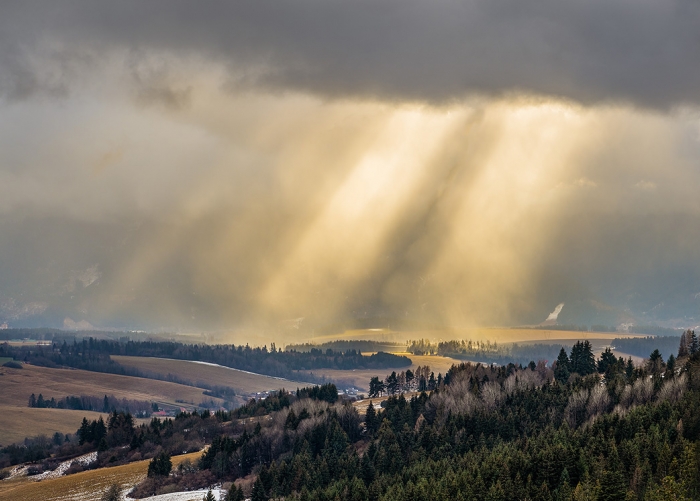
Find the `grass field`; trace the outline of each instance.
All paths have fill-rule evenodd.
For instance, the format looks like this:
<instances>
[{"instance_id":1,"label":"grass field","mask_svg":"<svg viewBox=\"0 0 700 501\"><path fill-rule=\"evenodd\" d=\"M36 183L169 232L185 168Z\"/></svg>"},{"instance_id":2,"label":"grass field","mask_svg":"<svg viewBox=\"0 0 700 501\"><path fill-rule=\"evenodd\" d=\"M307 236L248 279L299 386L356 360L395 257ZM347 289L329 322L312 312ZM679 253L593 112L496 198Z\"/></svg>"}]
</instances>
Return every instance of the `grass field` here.
<instances>
[{"instance_id":1,"label":"grass field","mask_svg":"<svg viewBox=\"0 0 700 501\"><path fill-rule=\"evenodd\" d=\"M172 374L195 383L202 382L211 385L227 386L233 388L238 394L245 395L263 391L276 390L283 387L290 390L309 385L309 383L285 380L262 375L252 374L234 369L188 361L146 357L112 356L114 360L127 367L131 367L163 375Z\"/></svg>"},{"instance_id":2,"label":"grass field","mask_svg":"<svg viewBox=\"0 0 700 501\"><path fill-rule=\"evenodd\" d=\"M118 398L154 401L176 405L176 399L198 404L207 398L201 389L169 382L126 376L93 372L74 369L58 369L41 367L24 364L23 369L12 369L0 366L0 386L2 390L2 404L26 406L30 395L42 393L45 398L60 398L71 395L90 395L94 396L113 395Z\"/></svg>"},{"instance_id":3,"label":"grass field","mask_svg":"<svg viewBox=\"0 0 700 501\"><path fill-rule=\"evenodd\" d=\"M5 363L13 360L12 358L8 357L0 357L0 366L1 366Z\"/></svg>"},{"instance_id":4,"label":"grass field","mask_svg":"<svg viewBox=\"0 0 700 501\"><path fill-rule=\"evenodd\" d=\"M67 501L71 500L90 501L98 501L105 490L114 483L121 485L123 489L129 489L146 477L149 461L145 460L121 466L87 471L63 477L36 482L26 477L0 482L0 501ZM189 459L194 462L202 455L198 452L171 458L175 469L184 459Z\"/></svg>"},{"instance_id":5,"label":"grass field","mask_svg":"<svg viewBox=\"0 0 700 501\"><path fill-rule=\"evenodd\" d=\"M118 398L153 401L162 404L181 406L176 400L182 400L196 405L211 398L205 396L202 389L163 381L70 369L53 369L24 364L23 369L13 369L0 366L0 444L9 444L27 437L43 434L50 436L57 431L63 433L75 433L84 415L95 420L99 414L87 411L76 411L61 409L40 409L27 407L29 396L33 393L38 396L41 392L44 397L57 399L71 395L78 396L83 395L96 396L113 395Z\"/></svg>"},{"instance_id":6,"label":"grass field","mask_svg":"<svg viewBox=\"0 0 700 501\"><path fill-rule=\"evenodd\" d=\"M0 445L6 445L20 441L27 437L31 437L43 434L51 437L55 432L64 433L75 433L79 427L83 417L93 420L98 418L100 414L95 412L85 411L54 409L42 409L16 406L0 405Z\"/></svg>"}]
</instances>

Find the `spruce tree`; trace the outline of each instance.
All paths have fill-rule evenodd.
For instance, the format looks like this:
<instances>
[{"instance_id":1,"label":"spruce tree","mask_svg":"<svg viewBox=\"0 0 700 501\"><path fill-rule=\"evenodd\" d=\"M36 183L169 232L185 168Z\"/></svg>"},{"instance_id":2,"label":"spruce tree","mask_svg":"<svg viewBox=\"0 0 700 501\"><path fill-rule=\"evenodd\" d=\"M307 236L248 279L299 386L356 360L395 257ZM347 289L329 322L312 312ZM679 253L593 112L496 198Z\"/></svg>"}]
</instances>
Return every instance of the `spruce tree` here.
<instances>
[{"instance_id":1,"label":"spruce tree","mask_svg":"<svg viewBox=\"0 0 700 501\"><path fill-rule=\"evenodd\" d=\"M597 501L625 501L627 494L627 484L623 472L623 467L618 455L616 447L613 446L610 456L608 457L607 466L603 474L601 485L601 490Z\"/></svg>"},{"instance_id":2,"label":"spruce tree","mask_svg":"<svg viewBox=\"0 0 700 501\"><path fill-rule=\"evenodd\" d=\"M373 436L376 431L377 431L378 427L376 412L373 405L372 401L370 399L366 412L365 420L366 428L367 432L369 436Z\"/></svg>"},{"instance_id":3,"label":"spruce tree","mask_svg":"<svg viewBox=\"0 0 700 501\"><path fill-rule=\"evenodd\" d=\"M251 501L267 501L268 499L263 483L259 476L258 477L253 486Z\"/></svg>"},{"instance_id":4,"label":"spruce tree","mask_svg":"<svg viewBox=\"0 0 700 501\"><path fill-rule=\"evenodd\" d=\"M684 357L689 355L689 341L688 337L689 337L690 330L688 330L683 332L680 338L678 353L678 357Z\"/></svg>"},{"instance_id":5,"label":"spruce tree","mask_svg":"<svg viewBox=\"0 0 700 501\"><path fill-rule=\"evenodd\" d=\"M230 488L228 492L226 497L226 501L244 501L245 497L242 488L240 488L234 484Z\"/></svg>"},{"instance_id":6,"label":"spruce tree","mask_svg":"<svg viewBox=\"0 0 700 501\"><path fill-rule=\"evenodd\" d=\"M562 347L559 354L556 362L556 366L554 372L554 376L556 380L565 383L567 382L570 374L569 365L570 367L570 362L565 349Z\"/></svg>"},{"instance_id":7,"label":"spruce tree","mask_svg":"<svg viewBox=\"0 0 700 501\"><path fill-rule=\"evenodd\" d=\"M84 417L81 423L81 425L77 433L79 440L79 445L82 445L87 442L87 443L92 442L92 434L90 429L90 425L86 417Z\"/></svg>"},{"instance_id":8,"label":"spruce tree","mask_svg":"<svg viewBox=\"0 0 700 501\"><path fill-rule=\"evenodd\" d=\"M168 476L172 469L172 464L171 460L170 455L163 451L162 451L152 459L153 460L149 463L147 477L153 477Z\"/></svg>"},{"instance_id":9,"label":"spruce tree","mask_svg":"<svg viewBox=\"0 0 700 501\"><path fill-rule=\"evenodd\" d=\"M697 354L700 348L698 341L698 339L694 331L690 331L689 351L691 356Z\"/></svg>"}]
</instances>

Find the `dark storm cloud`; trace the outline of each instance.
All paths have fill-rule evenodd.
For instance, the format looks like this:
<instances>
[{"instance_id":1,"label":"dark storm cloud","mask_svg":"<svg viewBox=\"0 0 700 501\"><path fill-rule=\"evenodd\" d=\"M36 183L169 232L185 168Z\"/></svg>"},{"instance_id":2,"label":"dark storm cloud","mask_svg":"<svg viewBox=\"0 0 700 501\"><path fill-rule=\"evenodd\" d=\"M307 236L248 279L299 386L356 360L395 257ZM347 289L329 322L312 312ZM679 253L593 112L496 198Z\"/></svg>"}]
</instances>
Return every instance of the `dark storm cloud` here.
<instances>
[{"instance_id":1,"label":"dark storm cloud","mask_svg":"<svg viewBox=\"0 0 700 501\"><path fill-rule=\"evenodd\" d=\"M346 1L247 2L133 1L46 1L3 2L0 18L0 38L3 42L0 85L5 96L24 97L36 92L54 89L59 84L22 59L38 46L59 44L64 50L122 49L198 55L225 64L235 85L245 84L274 89L292 89L332 96L368 96L382 99L444 101L475 93L490 95L517 92L559 96L584 103L618 101L659 108L700 101L700 2L692 0L646 1L613 0L457 1Z\"/></svg>"}]
</instances>

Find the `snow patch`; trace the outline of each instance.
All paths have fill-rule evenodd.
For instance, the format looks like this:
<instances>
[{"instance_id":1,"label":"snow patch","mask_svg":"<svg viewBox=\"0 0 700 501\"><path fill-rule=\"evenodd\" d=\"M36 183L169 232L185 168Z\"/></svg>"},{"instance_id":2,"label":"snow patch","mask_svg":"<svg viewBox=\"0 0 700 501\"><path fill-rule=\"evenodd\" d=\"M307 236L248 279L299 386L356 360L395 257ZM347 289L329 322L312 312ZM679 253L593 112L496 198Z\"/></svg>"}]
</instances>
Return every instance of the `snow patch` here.
<instances>
[{"instance_id":1,"label":"snow patch","mask_svg":"<svg viewBox=\"0 0 700 501\"><path fill-rule=\"evenodd\" d=\"M97 460L97 452L92 452L76 458L62 462L54 471L48 471L32 477L33 480L38 481L46 479L57 478L63 476L73 463L77 462L84 466L86 466Z\"/></svg>"},{"instance_id":2,"label":"snow patch","mask_svg":"<svg viewBox=\"0 0 700 501\"><path fill-rule=\"evenodd\" d=\"M159 495L140 499L139 501L201 501L206 495L209 489L205 489L201 490L180 492ZM226 491L219 488L211 489L214 498L218 501L225 499ZM136 501L132 497L127 496L124 501Z\"/></svg>"},{"instance_id":3,"label":"snow patch","mask_svg":"<svg viewBox=\"0 0 700 501\"><path fill-rule=\"evenodd\" d=\"M52 478L57 478L63 476L70 467L73 462L77 462L85 466L86 466L97 460L97 452L93 452L60 463L54 471L48 471L30 477L32 480L39 481ZM33 465L29 464L24 464L16 466L10 470L10 473L7 480L27 475L27 470Z\"/></svg>"},{"instance_id":4,"label":"snow patch","mask_svg":"<svg viewBox=\"0 0 700 501\"><path fill-rule=\"evenodd\" d=\"M559 315L563 308L565 303L561 303L556 306L556 307L552 313L550 313L546 320L547 321L556 321Z\"/></svg>"}]
</instances>

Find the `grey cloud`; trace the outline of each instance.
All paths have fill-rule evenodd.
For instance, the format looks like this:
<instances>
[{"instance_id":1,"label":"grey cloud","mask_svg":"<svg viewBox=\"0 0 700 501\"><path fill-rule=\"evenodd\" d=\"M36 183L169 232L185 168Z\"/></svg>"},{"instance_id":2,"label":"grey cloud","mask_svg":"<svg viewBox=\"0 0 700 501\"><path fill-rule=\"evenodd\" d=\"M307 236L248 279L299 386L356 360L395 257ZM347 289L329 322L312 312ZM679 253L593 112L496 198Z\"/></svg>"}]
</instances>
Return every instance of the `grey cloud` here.
<instances>
[{"instance_id":1,"label":"grey cloud","mask_svg":"<svg viewBox=\"0 0 700 501\"><path fill-rule=\"evenodd\" d=\"M427 2L390 0L341 2L308 0L295 2L237 2L137 1L103 2L86 1L4 2L0 22L1 37L25 49L58 42L92 50L123 48L200 55L228 66L231 80L276 89L294 89L331 96L358 96L395 100L451 101L470 93L497 95L519 92L559 96L584 103L621 101L644 106L663 107L700 102L700 3L692 0L646 1L641 2L592 0L472 1L439 0ZM36 85L24 66L9 64L5 57L1 72L12 75L2 84L5 95L25 95Z\"/></svg>"}]
</instances>

